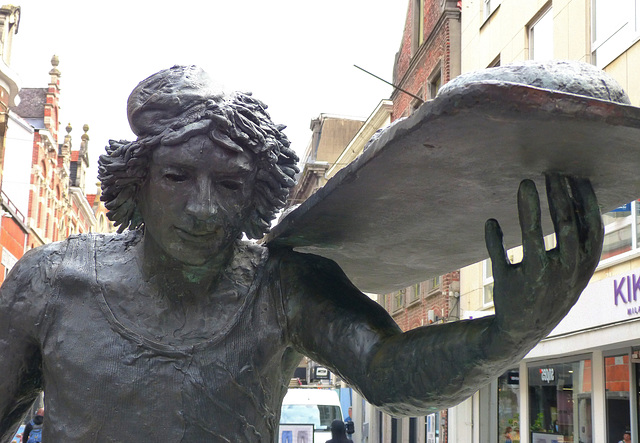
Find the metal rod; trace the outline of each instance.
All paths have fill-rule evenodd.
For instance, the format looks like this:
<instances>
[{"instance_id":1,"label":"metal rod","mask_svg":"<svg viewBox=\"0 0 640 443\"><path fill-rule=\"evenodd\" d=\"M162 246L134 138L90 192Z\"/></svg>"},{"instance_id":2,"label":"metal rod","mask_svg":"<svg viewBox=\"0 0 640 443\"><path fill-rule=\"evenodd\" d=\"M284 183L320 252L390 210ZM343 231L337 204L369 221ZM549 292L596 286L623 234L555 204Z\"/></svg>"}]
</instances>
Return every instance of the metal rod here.
<instances>
[{"instance_id":1,"label":"metal rod","mask_svg":"<svg viewBox=\"0 0 640 443\"><path fill-rule=\"evenodd\" d=\"M390 82L389 82L382 78L358 66L354 64L354 68L355 67L376 78L391 86L396 89L420 101L420 104L424 103L423 99L409 92Z\"/></svg>"}]
</instances>

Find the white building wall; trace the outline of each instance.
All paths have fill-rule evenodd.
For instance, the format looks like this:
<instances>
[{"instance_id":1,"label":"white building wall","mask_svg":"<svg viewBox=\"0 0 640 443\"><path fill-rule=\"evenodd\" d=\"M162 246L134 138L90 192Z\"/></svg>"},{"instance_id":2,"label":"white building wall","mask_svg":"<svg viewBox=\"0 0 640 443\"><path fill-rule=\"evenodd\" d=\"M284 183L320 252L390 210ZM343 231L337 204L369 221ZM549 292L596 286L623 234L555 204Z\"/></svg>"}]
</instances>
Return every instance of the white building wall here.
<instances>
[{"instance_id":1,"label":"white building wall","mask_svg":"<svg viewBox=\"0 0 640 443\"><path fill-rule=\"evenodd\" d=\"M30 186L29 179L31 175L34 129L21 118L14 113L10 111L8 126L6 136L6 144L4 158L4 165L2 183L2 189L12 202L22 213L26 218L28 214L29 194Z\"/></svg>"},{"instance_id":2,"label":"white building wall","mask_svg":"<svg viewBox=\"0 0 640 443\"><path fill-rule=\"evenodd\" d=\"M448 412L449 436L449 442L473 442L473 398L469 398L454 408L450 408Z\"/></svg>"}]
</instances>

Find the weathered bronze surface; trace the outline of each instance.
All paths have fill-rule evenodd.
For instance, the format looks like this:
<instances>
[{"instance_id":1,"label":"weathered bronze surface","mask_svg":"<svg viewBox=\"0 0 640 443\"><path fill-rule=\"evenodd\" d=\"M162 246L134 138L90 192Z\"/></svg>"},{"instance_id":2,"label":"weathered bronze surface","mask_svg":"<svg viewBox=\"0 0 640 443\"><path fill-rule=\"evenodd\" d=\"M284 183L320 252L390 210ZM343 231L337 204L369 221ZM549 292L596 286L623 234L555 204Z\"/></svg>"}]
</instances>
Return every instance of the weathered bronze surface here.
<instances>
[{"instance_id":1,"label":"weathered bronze surface","mask_svg":"<svg viewBox=\"0 0 640 443\"><path fill-rule=\"evenodd\" d=\"M115 235L82 235L29 251L14 268L0 291L0 441L7 443L40 390L46 390L45 441L155 441L159 442L200 441L264 442L274 440L282 397L302 353L331 368L374 404L393 414L420 415L455 404L516 363L563 318L585 287L599 259L603 233L598 204L588 179L547 173L547 194L559 247L544 251L537 193L532 181L523 181L518 192L518 209L525 252L522 264L507 263L499 225L491 219L486 225L487 246L494 265L496 316L417 329L403 333L384 310L353 285L335 262L316 255L298 253L273 241L267 248L239 239L242 233L259 239L292 186L296 159L281 128L271 122L262 103L245 94L226 95L210 89L207 75L194 67L174 67L145 79L130 95L128 113L137 141L112 142L99 163L104 197L112 219L130 231ZM415 198L409 190L394 199ZM428 174L431 164L421 164L421 174ZM551 101L558 99L554 93L542 91ZM431 205L436 211L442 202L434 200ZM609 113L591 121L608 120Z\"/></svg>"}]
</instances>

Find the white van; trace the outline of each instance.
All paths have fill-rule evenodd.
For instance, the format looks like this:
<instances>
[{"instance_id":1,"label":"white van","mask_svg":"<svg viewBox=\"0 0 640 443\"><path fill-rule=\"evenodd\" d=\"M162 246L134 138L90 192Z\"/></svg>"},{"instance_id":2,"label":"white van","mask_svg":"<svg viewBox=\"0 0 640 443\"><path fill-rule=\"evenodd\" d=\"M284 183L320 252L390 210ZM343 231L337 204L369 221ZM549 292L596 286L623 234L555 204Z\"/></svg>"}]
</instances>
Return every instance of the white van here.
<instances>
[{"instance_id":1,"label":"white van","mask_svg":"<svg viewBox=\"0 0 640 443\"><path fill-rule=\"evenodd\" d=\"M324 443L331 438L330 426L333 420L339 419L342 420L343 418L339 397L335 390L324 388L293 388L288 390L284 398L281 411L280 424L314 424L314 443Z\"/></svg>"}]
</instances>

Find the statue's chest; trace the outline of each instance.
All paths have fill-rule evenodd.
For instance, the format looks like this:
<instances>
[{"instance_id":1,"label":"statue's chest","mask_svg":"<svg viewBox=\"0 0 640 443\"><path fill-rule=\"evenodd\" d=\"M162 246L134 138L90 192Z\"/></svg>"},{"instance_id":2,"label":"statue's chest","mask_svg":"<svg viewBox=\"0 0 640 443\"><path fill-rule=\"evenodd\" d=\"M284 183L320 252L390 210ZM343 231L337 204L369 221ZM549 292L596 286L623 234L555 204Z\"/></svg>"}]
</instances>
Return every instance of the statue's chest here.
<instances>
[{"instance_id":1,"label":"statue's chest","mask_svg":"<svg viewBox=\"0 0 640 443\"><path fill-rule=\"evenodd\" d=\"M231 385L248 386L270 373L279 374L282 355L287 345L283 337L282 323L270 294L258 285L255 292L248 292L226 304L214 304L203 312L184 312L198 321L186 322L182 331L177 317L164 322L157 322L137 320L136 316L150 318L159 311L150 304L132 304L121 302L115 289L123 290L128 286L113 284L87 284L76 286L73 301L55 306L51 313L57 318L42 343L46 379L63 388L65 395L78 395L88 390L102 389L106 383L115 389L107 395L118 397L125 403L128 396L150 395L143 386L163 386L163 394L167 401L178 401L185 392L205 398ZM158 339L156 332L167 334L168 328L175 328L177 332L171 335L171 340Z\"/></svg>"},{"instance_id":2,"label":"statue's chest","mask_svg":"<svg viewBox=\"0 0 640 443\"><path fill-rule=\"evenodd\" d=\"M117 324L139 336L162 345L177 346L193 346L203 342L221 338L229 332L246 312L252 310L252 305L256 302L257 288L228 280L224 281L212 290L193 293L179 286L161 287L141 279L123 280L99 280L100 286L97 296L102 312Z\"/></svg>"}]
</instances>

